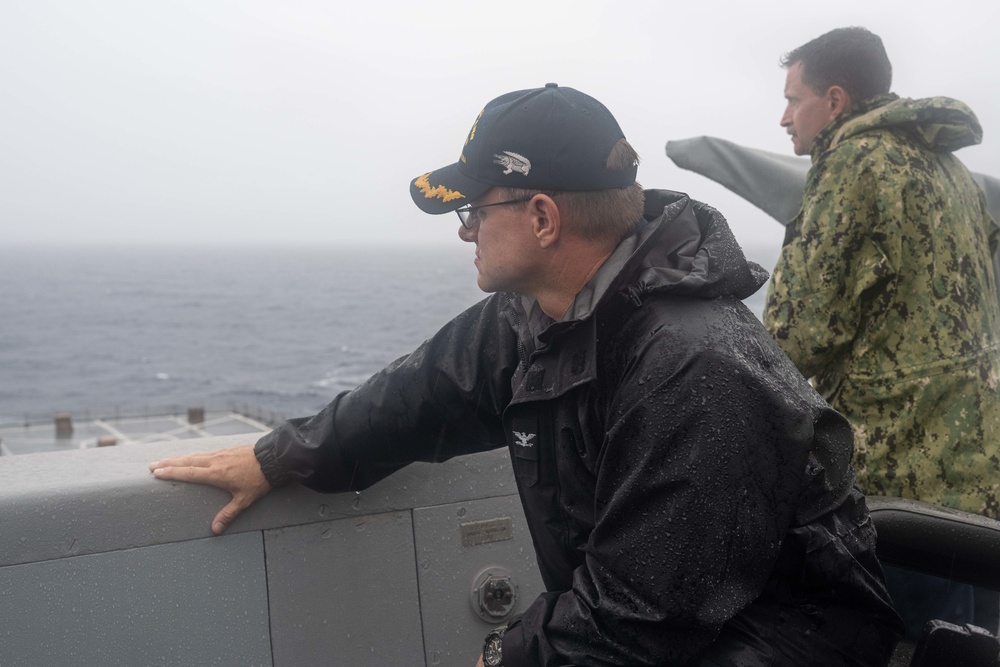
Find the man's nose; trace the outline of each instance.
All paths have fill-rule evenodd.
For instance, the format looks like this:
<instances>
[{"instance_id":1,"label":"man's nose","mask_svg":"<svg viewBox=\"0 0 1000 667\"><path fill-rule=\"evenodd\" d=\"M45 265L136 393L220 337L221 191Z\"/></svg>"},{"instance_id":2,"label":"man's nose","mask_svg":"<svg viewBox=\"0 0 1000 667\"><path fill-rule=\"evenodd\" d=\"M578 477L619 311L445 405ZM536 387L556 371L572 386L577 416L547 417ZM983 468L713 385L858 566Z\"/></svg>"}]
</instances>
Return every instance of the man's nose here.
<instances>
[{"instance_id":1,"label":"man's nose","mask_svg":"<svg viewBox=\"0 0 1000 667\"><path fill-rule=\"evenodd\" d=\"M472 243L476 241L476 237L478 230L478 224L471 229L467 228L463 225L460 225L458 229L458 234L461 240Z\"/></svg>"},{"instance_id":2,"label":"man's nose","mask_svg":"<svg viewBox=\"0 0 1000 667\"><path fill-rule=\"evenodd\" d=\"M788 127L791 123L791 115L788 108L786 108L783 113L781 117L779 122L780 126L784 127Z\"/></svg>"}]
</instances>

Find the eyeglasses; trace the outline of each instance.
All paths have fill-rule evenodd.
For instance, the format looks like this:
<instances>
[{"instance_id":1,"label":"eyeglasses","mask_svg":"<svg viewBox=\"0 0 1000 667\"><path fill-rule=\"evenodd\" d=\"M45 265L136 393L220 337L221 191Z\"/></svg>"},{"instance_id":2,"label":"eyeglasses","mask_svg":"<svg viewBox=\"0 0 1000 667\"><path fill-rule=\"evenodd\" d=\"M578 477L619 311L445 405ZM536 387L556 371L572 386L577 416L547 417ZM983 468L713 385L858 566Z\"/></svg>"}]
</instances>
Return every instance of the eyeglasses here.
<instances>
[{"instance_id":1,"label":"eyeglasses","mask_svg":"<svg viewBox=\"0 0 1000 667\"><path fill-rule=\"evenodd\" d=\"M535 195L534 194L527 197L511 200L475 206L470 205L457 209L456 212L463 226L467 229L472 229L477 224L479 215L474 215L481 209L489 207L525 203L531 201ZM537 194L546 194L550 196L556 194L552 192L550 193L534 193Z\"/></svg>"}]
</instances>

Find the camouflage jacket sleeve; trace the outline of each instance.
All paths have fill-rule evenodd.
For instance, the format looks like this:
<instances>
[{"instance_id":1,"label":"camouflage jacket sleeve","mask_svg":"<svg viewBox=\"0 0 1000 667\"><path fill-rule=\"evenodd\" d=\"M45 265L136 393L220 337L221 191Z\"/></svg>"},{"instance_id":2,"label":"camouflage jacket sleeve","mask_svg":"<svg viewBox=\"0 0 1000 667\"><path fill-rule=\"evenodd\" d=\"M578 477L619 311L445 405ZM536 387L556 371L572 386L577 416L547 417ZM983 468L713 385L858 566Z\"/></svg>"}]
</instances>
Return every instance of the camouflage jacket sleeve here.
<instances>
[{"instance_id":1,"label":"camouflage jacket sleeve","mask_svg":"<svg viewBox=\"0 0 1000 667\"><path fill-rule=\"evenodd\" d=\"M810 171L800 212L789 226L784 246L770 280L764 322L784 351L806 377L812 377L839 356L847 353L869 306L866 298L876 286L892 279L896 270L886 246L894 240L883 230L901 228L902 206L894 205L890 174L883 159L874 159L877 146L864 142L849 142L822 156Z\"/></svg>"}]
</instances>

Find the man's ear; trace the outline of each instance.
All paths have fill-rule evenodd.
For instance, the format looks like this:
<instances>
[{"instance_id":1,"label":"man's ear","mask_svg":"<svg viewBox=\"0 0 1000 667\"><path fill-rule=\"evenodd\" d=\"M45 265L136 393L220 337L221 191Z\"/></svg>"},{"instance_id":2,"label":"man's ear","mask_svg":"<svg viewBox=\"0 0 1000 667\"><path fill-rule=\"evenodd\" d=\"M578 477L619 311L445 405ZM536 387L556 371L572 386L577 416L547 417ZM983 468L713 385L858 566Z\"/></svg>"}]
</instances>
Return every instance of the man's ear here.
<instances>
[{"instance_id":1,"label":"man's ear","mask_svg":"<svg viewBox=\"0 0 1000 667\"><path fill-rule=\"evenodd\" d=\"M528 204L529 210L532 216L532 230L541 248L548 248L555 244L562 233L562 220L560 211L556 203L549 195L539 194L534 196Z\"/></svg>"},{"instance_id":2,"label":"man's ear","mask_svg":"<svg viewBox=\"0 0 1000 667\"><path fill-rule=\"evenodd\" d=\"M827 92L827 101L830 110L831 120L844 113L850 110L851 106L851 100L850 96L844 88L834 85L829 88Z\"/></svg>"}]
</instances>

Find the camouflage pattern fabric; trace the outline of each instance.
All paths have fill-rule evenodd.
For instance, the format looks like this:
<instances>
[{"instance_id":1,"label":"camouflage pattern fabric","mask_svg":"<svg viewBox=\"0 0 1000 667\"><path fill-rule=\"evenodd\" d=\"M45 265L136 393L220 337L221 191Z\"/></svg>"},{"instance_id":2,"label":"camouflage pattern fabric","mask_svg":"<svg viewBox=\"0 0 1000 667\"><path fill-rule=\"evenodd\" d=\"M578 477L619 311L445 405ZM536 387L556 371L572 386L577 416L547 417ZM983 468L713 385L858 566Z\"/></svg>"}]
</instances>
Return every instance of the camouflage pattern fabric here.
<instances>
[{"instance_id":1,"label":"camouflage pattern fabric","mask_svg":"<svg viewBox=\"0 0 1000 667\"><path fill-rule=\"evenodd\" d=\"M788 227L785 243L768 287L765 323L789 357L822 395L854 424L856 437L855 460L860 485L864 493L910 498L998 518L1000 514L1000 368L996 287L989 263L998 241L981 191L952 151L981 141L981 128L970 108L948 97L913 100L884 95L866 102L827 126L816 138L801 210Z\"/></svg>"}]
</instances>

